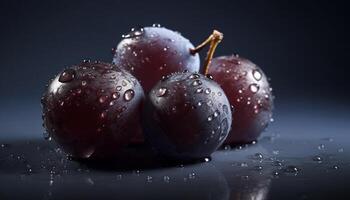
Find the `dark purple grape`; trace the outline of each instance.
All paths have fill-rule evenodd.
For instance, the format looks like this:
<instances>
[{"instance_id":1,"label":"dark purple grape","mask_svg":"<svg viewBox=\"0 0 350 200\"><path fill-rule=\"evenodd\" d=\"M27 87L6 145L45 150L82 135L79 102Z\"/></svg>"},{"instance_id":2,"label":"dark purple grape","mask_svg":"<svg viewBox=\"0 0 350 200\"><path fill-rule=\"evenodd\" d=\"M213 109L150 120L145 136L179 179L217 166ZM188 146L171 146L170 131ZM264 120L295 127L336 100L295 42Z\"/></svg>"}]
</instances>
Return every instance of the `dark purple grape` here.
<instances>
[{"instance_id":1,"label":"dark purple grape","mask_svg":"<svg viewBox=\"0 0 350 200\"><path fill-rule=\"evenodd\" d=\"M272 90L265 75L261 69L249 60L242 58L236 55L230 56L222 56L213 59L209 67L208 73L213 76L214 80L218 82L225 92L229 100L235 111L233 117L235 121L228 137L224 143L230 144L249 143L256 140L261 133L267 126L272 119L273 97L271 92Z\"/></svg>"},{"instance_id":2,"label":"dark purple grape","mask_svg":"<svg viewBox=\"0 0 350 200\"><path fill-rule=\"evenodd\" d=\"M145 134L147 140L157 151L161 155L167 157L183 160L189 160L198 159L210 156L224 141L230 129L232 120L232 115L229 102L223 90L212 80L200 74L196 73L185 72L183 73L175 73L159 82L150 92L145 112L144 123L146 129Z\"/></svg>"},{"instance_id":3,"label":"dark purple grape","mask_svg":"<svg viewBox=\"0 0 350 200\"><path fill-rule=\"evenodd\" d=\"M47 138L51 138L63 147L64 151L74 157L79 158L101 158L110 157L116 155L121 148L129 143L129 140L136 134L140 134L141 129L140 122L140 115L144 94L141 86L133 76L127 72L118 68L114 65L100 62L91 63L85 60L84 62L66 69L58 75L52 80L42 98L44 125L47 131Z\"/></svg>"},{"instance_id":4,"label":"dark purple grape","mask_svg":"<svg viewBox=\"0 0 350 200\"><path fill-rule=\"evenodd\" d=\"M168 29L163 27L155 26L154 27L136 28L132 29L130 33L123 35L123 39L114 50L114 55L113 62L119 66L127 70L137 78L143 87L146 94L150 91L153 86L164 76L168 75L175 72L180 72L186 70L190 72L199 71L200 63L198 53L191 54L190 50L193 46L190 41L177 32Z\"/></svg>"}]
</instances>

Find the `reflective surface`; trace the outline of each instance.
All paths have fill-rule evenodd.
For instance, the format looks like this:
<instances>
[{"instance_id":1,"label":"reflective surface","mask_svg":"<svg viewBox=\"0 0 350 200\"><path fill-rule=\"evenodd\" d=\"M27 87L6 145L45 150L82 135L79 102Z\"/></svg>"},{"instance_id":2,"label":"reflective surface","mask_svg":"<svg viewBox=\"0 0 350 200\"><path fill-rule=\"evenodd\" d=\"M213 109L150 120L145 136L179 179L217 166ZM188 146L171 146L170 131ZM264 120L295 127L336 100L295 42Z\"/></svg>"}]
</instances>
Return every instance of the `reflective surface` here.
<instances>
[{"instance_id":1,"label":"reflective surface","mask_svg":"<svg viewBox=\"0 0 350 200\"><path fill-rule=\"evenodd\" d=\"M325 105L304 104L296 107L279 105L275 114L275 121L269 129L263 134L258 143L246 146L232 148L228 146L214 153L210 162L192 164L166 163L158 159L148 150L144 147L131 147L125 151L124 156L109 164L97 163L83 163L70 160L53 144L41 138L40 127L40 113L35 110L24 109L15 116L13 112L7 112L11 105L0 114L1 126L0 145L0 199L13 199L17 198L34 199L72 199L76 198L89 199L238 199L334 199L346 199L346 190L350 188L347 184L350 177L349 140L349 116L345 107L329 107ZM22 126L9 126L23 121ZM31 124L23 119L32 120ZM39 119L33 118L37 113Z\"/></svg>"}]
</instances>

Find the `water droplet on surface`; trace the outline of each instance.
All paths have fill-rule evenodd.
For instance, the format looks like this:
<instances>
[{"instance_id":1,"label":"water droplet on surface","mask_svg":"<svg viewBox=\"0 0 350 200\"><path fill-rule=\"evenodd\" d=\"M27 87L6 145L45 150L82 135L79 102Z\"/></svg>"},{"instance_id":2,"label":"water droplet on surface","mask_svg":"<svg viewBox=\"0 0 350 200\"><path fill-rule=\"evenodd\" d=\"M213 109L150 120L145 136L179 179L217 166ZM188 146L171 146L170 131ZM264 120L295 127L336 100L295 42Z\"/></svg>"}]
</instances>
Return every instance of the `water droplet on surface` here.
<instances>
[{"instance_id":1,"label":"water droplet on surface","mask_svg":"<svg viewBox=\"0 0 350 200\"><path fill-rule=\"evenodd\" d=\"M211 93L211 89L210 88L206 88L205 90L205 94L210 94Z\"/></svg>"},{"instance_id":2,"label":"water droplet on surface","mask_svg":"<svg viewBox=\"0 0 350 200\"><path fill-rule=\"evenodd\" d=\"M202 84L203 83L199 80L196 80L192 82L192 86L198 86Z\"/></svg>"},{"instance_id":3,"label":"water droplet on surface","mask_svg":"<svg viewBox=\"0 0 350 200\"><path fill-rule=\"evenodd\" d=\"M118 99L120 96L121 95L117 92L116 92L112 94L112 98L114 99Z\"/></svg>"},{"instance_id":4,"label":"water droplet on surface","mask_svg":"<svg viewBox=\"0 0 350 200\"><path fill-rule=\"evenodd\" d=\"M164 176L163 179L164 182L169 183L170 181L170 177L168 176Z\"/></svg>"},{"instance_id":5,"label":"water droplet on surface","mask_svg":"<svg viewBox=\"0 0 350 200\"><path fill-rule=\"evenodd\" d=\"M188 176L189 179L195 179L196 175L194 172L191 172Z\"/></svg>"},{"instance_id":6,"label":"water droplet on surface","mask_svg":"<svg viewBox=\"0 0 350 200\"><path fill-rule=\"evenodd\" d=\"M212 121L213 117L211 116L210 115L207 119L208 121Z\"/></svg>"},{"instance_id":7,"label":"water droplet on surface","mask_svg":"<svg viewBox=\"0 0 350 200\"><path fill-rule=\"evenodd\" d=\"M251 92L255 93L258 92L259 88L259 85L254 83L252 84L250 84L249 88Z\"/></svg>"},{"instance_id":8,"label":"water droplet on surface","mask_svg":"<svg viewBox=\"0 0 350 200\"><path fill-rule=\"evenodd\" d=\"M228 114L228 106L227 105L223 105L222 108L225 114Z\"/></svg>"},{"instance_id":9,"label":"water droplet on surface","mask_svg":"<svg viewBox=\"0 0 350 200\"><path fill-rule=\"evenodd\" d=\"M318 147L319 150L324 150L325 149L325 145L324 144L320 144Z\"/></svg>"},{"instance_id":10,"label":"water droplet on surface","mask_svg":"<svg viewBox=\"0 0 350 200\"><path fill-rule=\"evenodd\" d=\"M160 87L162 88L159 88L156 95L158 96L156 97L163 97L167 92L167 88Z\"/></svg>"},{"instance_id":11,"label":"water droplet on surface","mask_svg":"<svg viewBox=\"0 0 350 200\"><path fill-rule=\"evenodd\" d=\"M212 75L211 74L207 74L206 77L212 80L214 79Z\"/></svg>"},{"instance_id":12,"label":"water droplet on surface","mask_svg":"<svg viewBox=\"0 0 350 200\"><path fill-rule=\"evenodd\" d=\"M262 171L263 169L263 167L261 166L256 166L253 168L257 171Z\"/></svg>"},{"instance_id":13,"label":"water droplet on surface","mask_svg":"<svg viewBox=\"0 0 350 200\"><path fill-rule=\"evenodd\" d=\"M87 84L87 82L86 81L82 81L81 84L82 86L86 86Z\"/></svg>"},{"instance_id":14,"label":"water droplet on surface","mask_svg":"<svg viewBox=\"0 0 350 200\"><path fill-rule=\"evenodd\" d=\"M262 160L263 159L263 155L260 153L255 153L253 158L258 160Z\"/></svg>"},{"instance_id":15,"label":"water droplet on surface","mask_svg":"<svg viewBox=\"0 0 350 200\"><path fill-rule=\"evenodd\" d=\"M313 161L320 162L322 162L322 158L319 156L314 156L313 159Z\"/></svg>"},{"instance_id":16,"label":"water droplet on surface","mask_svg":"<svg viewBox=\"0 0 350 200\"><path fill-rule=\"evenodd\" d=\"M256 69L252 71L253 77L256 79L254 80L260 81L262 77L262 73L257 69Z\"/></svg>"},{"instance_id":17,"label":"water droplet on surface","mask_svg":"<svg viewBox=\"0 0 350 200\"><path fill-rule=\"evenodd\" d=\"M334 165L333 164L332 169L337 170L339 169L339 166L338 165Z\"/></svg>"},{"instance_id":18,"label":"water droplet on surface","mask_svg":"<svg viewBox=\"0 0 350 200\"><path fill-rule=\"evenodd\" d=\"M158 23L154 23L153 25L152 23L152 27L155 27L160 28L161 26L162 25Z\"/></svg>"},{"instance_id":19,"label":"water droplet on surface","mask_svg":"<svg viewBox=\"0 0 350 200\"><path fill-rule=\"evenodd\" d=\"M133 38L143 35L144 31L145 30L141 27L136 27L138 28L132 28L130 32L128 34L124 35L122 35L122 38L126 39L129 38Z\"/></svg>"},{"instance_id":20,"label":"water droplet on surface","mask_svg":"<svg viewBox=\"0 0 350 200\"><path fill-rule=\"evenodd\" d=\"M120 91L122 88L122 86L118 86L116 87L117 91Z\"/></svg>"},{"instance_id":21,"label":"water droplet on surface","mask_svg":"<svg viewBox=\"0 0 350 200\"><path fill-rule=\"evenodd\" d=\"M285 168L284 167L284 172L289 173L294 173L295 174L299 172L301 170L295 166L291 165L290 165L288 166Z\"/></svg>"},{"instance_id":22,"label":"water droplet on surface","mask_svg":"<svg viewBox=\"0 0 350 200\"><path fill-rule=\"evenodd\" d=\"M191 79L196 79L200 77L199 74L198 74L194 73L196 74L192 74L188 77Z\"/></svg>"},{"instance_id":23,"label":"water droplet on surface","mask_svg":"<svg viewBox=\"0 0 350 200\"><path fill-rule=\"evenodd\" d=\"M147 176L147 178L146 178L148 183L151 183L153 181L153 177L151 176Z\"/></svg>"},{"instance_id":24,"label":"water droplet on surface","mask_svg":"<svg viewBox=\"0 0 350 200\"><path fill-rule=\"evenodd\" d=\"M76 74L76 73L74 69L65 69L61 74L58 80L60 81L58 82L64 83L72 81L75 78Z\"/></svg>"},{"instance_id":25,"label":"water droplet on surface","mask_svg":"<svg viewBox=\"0 0 350 200\"><path fill-rule=\"evenodd\" d=\"M240 167L248 167L248 164L246 162L242 162L241 164L240 162Z\"/></svg>"},{"instance_id":26,"label":"water droplet on surface","mask_svg":"<svg viewBox=\"0 0 350 200\"><path fill-rule=\"evenodd\" d=\"M197 88L196 91L196 93L202 93L203 92L203 88Z\"/></svg>"},{"instance_id":27,"label":"water droplet on surface","mask_svg":"<svg viewBox=\"0 0 350 200\"><path fill-rule=\"evenodd\" d=\"M133 90L132 89L128 89L130 90L125 91L124 95L124 99L125 101L129 101L132 100L135 94Z\"/></svg>"},{"instance_id":28,"label":"water droplet on surface","mask_svg":"<svg viewBox=\"0 0 350 200\"><path fill-rule=\"evenodd\" d=\"M218 117L220 113L217 111L215 111L213 115L214 117Z\"/></svg>"},{"instance_id":29,"label":"water droplet on surface","mask_svg":"<svg viewBox=\"0 0 350 200\"><path fill-rule=\"evenodd\" d=\"M104 103L105 103L108 98L108 96L104 96L106 95L99 97L99 103L103 104Z\"/></svg>"}]
</instances>

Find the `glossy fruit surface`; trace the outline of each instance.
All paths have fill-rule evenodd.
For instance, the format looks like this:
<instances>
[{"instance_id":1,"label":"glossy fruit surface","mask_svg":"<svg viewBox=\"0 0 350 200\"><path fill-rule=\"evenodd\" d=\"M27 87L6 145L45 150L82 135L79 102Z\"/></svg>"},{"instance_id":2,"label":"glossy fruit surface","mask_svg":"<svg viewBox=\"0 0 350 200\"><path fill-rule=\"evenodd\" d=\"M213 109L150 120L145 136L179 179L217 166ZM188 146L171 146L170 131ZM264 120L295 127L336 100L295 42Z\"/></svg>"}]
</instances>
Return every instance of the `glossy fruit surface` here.
<instances>
[{"instance_id":1,"label":"glossy fruit surface","mask_svg":"<svg viewBox=\"0 0 350 200\"><path fill-rule=\"evenodd\" d=\"M130 33L126 35L123 35L123 39L113 51L114 55L113 62L119 66L125 69L135 76L140 82L143 87L146 95L150 90L162 77L172 73L187 70L191 72L199 71L200 63L198 54L191 54L190 50L193 46L190 41L177 32L155 25L153 27L137 28L132 29Z\"/></svg>"},{"instance_id":2,"label":"glossy fruit surface","mask_svg":"<svg viewBox=\"0 0 350 200\"><path fill-rule=\"evenodd\" d=\"M159 154L168 157L183 160L187 160L198 159L210 156L224 141L230 129L232 120L232 114L230 109L228 100L223 90L212 80L202 75L195 73L186 72L182 73L177 73L173 74L159 82L149 93L149 99L147 103L144 120L146 140L154 147Z\"/></svg>"},{"instance_id":3,"label":"glossy fruit surface","mask_svg":"<svg viewBox=\"0 0 350 200\"><path fill-rule=\"evenodd\" d=\"M102 158L116 155L121 147L129 143L130 138L140 131L140 115L144 94L142 89L136 78L127 72L118 68L114 65L105 63L84 61L84 62L66 69L59 74L52 80L42 98L44 125L47 131L47 138L54 140L63 148L65 152L76 158Z\"/></svg>"},{"instance_id":4,"label":"glossy fruit surface","mask_svg":"<svg viewBox=\"0 0 350 200\"><path fill-rule=\"evenodd\" d=\"M264 73L260 68L250 61L236 55L230 56L222 56L213 59L208 69L209 69L208 73L213 76L214 80L217 81L225 92L230 102L234 109L233 117L234 121L230 133L225 142L228 144L232 144L249 143L256 140L261 133L267 126L272 119L273 97L271 92L272 90Z\"/></svg>"}]
</instances>

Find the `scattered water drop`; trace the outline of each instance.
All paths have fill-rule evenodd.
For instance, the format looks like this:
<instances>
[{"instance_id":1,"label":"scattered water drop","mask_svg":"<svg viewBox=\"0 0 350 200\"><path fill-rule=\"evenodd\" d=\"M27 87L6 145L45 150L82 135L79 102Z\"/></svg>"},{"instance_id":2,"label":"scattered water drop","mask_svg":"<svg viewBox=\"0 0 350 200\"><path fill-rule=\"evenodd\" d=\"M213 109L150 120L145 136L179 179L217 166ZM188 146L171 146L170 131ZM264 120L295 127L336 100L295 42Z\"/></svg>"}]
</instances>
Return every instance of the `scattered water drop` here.
<instances>
[{"instance_id":1,"label":"scattered water drop","mask_svg":"<svg viewBox=\"0 0 350 200\"><path fill-rule=\"evenodd\" d=\"M202 93L203 92L203 88L197 88L196 91L196 93Z\"/></svg>"},{"instance_id":2,"label":"scattered water drop","mask_svg":"<svg viewBox=\"0 0 350 200\"><path fill-rule=\"evenodd\" d=\"M207 119L208 121L212 121L213 117L211 116L210 115Z\"/></svg>"},{"instance_id":3,"label":"scattered water drop","mask_svg":"<svg viewBox=\"0 0 350 200\"><path fill-rule=\"evenodd\" d=\"M125 101L129 101L132 100L135 94L133 90L132 89L128 89L130 90L125 91L124 95L124 99Z\"/></svg>"},{"instance_id":4,"label":"scattered water drop","mask_svg":"<svg viewBox=\"0 0 350 200\"><path fill-rule=\"evenodd\" d=\"M203 83L199 80L195 80L194 82L193 80L192 86L198 86L202 84Z\"/></svg>"},{"instance_id":5,"label":"scattered water drop","mask_svg":"<svg viewBox=\"0 0 350 200\"><path fill-rule=\"evenodd\" d=\"M227 105L223 105L222 108L226 115L227 113L228 115L228 106Z\"/></svg>"},{"instance_id":6,"label":"scattered water drop","mask_svg":"<svg viewBox=\"0 0 350 200\"><path fill-rule=\"evenodd\" d=\"M114 99L118 99L120 96L121 95L117 92L116 92L112 94L112 98Z\"/></svg>"},{"instance_id":7,"label":"scattered water drop","mask_svg":"<svg viewBox=\"0 0 350 200\"><path fill-rule=\"evenodd\" d=\"M170 181L170 177L168 176L164 176L163 179L164 182L169 183Z\"/></svg>"},{"instance_id":8,"label":"scattered water drop","mask_svg":"<svg viewBox=\"0 0 350 200\"><path fill-rule=\"evenodd\" d=\"M138 28L133 28L132 27L131 32L127 33L129 34L123 35L122 34L122 38L132 38L140 36L144 33L144 29L141 27L136 27Z\"/></svg>"},{"instance_id":9,"label":"scattered water drop","mask_svg":"<svg viewBox=\"0 0 350 200\"><path fill-rule=\"evenodd\" d=\"M241 164L240 162L240 167L248 167L248 164L246 162L242 162Z\"/></svg>"},{"instance_id":10,"label":"scattered water drop","mask_svg":"<svg viewBox=\"0 0 350 200\"><path fill-rule=\"evenodd\" d=\"M325 145L324 144L320 144L318 147L319 150L324 150L325 149Z\"/></svg>"},{"instance_id":11,"label":"scattered water drop","mask_svg":"<svg viewBox=\"0 0 350 200\"><path fill-rule=\"evenodd\" d=\"M162 25L158 23L154 23L152 26L152 27L156 27L160 28L161 26Z\"/></svg>"},{"instance_id":12,"label":"scattered water drop","mask_svg":"<svg viewBox=\"0 0 350 200\"><path fill-rule=\"evenodd\" d=\"M196 174L193 172L191 172L188 176L189 179L195 179L196 178Z\"/></svg>"},{"instance_id":13,"label":"scattered water drop","mask_svg":"<svg viewBox=\"0 0 350 200\"><path fill-rule=\"evenodd\" d=\"M254 83L252 84L250 84L249 88L251 92L255 93L258 92L259 88L259 85Z\"/></svg>"},{"instance_id":14,"label":"scattered water drop","mask_svg":"<svg viewBox=\"0 0 350 200\"><path fill-rule=\"evenodd\" d=\"M212 80L214 79L212 75L208 74L207 73L206 77Z\"/></svg>"},{"instance_id":15,"label":"scattered water drop","mask_svg":"<svg viewBox=\"0 0 350 200\"><path fill-rule=\"evenodd\" d=\"M117 91L120 91L122 88L122 86L118 86L116 87Z\"/></svg>"},{"instance_id":16,"label":"scattered water drop","mask_svg":"<svg viewBox=\"0 0 350 200\"><path fill-rule=\"evenodd\" d=\"M156 95L158 96L156 97L163 97L167 92L167 88L160 87L162 88L159 88Z\"/></svg>"},{"instance_id":17,"label":"scattered water drop","mask_svg":"<svg viewBox=\"0 0 350 200\"><path fill-rule=\"evenodd\" d=\"M86 81L82 81L81 84L82 86L86 86L87 84L87 82Z\"/></svg>"},{"instance_id":18,"label":"scattered water drop","mask_svg":"<svg viewBox=\"0 0 350 200\"><path fill-rule=\"evenodd\" d=\"M61 74L59 78L59 81L63 83L69 82L73 80L75 78L76 74L76 73L74 69L65 69Z\"/></svg>"},{"instance_id":19,"label":"scattered water drop","mask_svg":"<svg viewBox=\"0 0 350 200\"><path fill-rule=\"evenodd\" d=\"M258 171L262 171L263 169L263 167L261 166L256 166L255 165L254 170Z\"/></svg>"},{"instance_id":20,"label":"scattered water drop","mask_svg":"<svg viewBox=\"0 0 350 200\"><path fill-rule=\"evenodd\" d=\"M262 73L257 69L256 69L252 71L253 77L258 81L260 81L262 77Z\"/></svg>"},{"instance_id":21,"label":"scattered water drop","mask_svg":"<svg viewBox=\"0 0 350 200\"><path fill-rule=\"evenodd\" d=\"M290 165L288 166L285 168L284 167L284 172L289 173L294 173L295 174L299 172L301 170L295 166L291 165Z\"/></svg>"},{"instance_id":22,"label":"scattered water drop","mask_svg":"<svg viewBox=\"0 0 350 200\"><path fill-rule=\"evenodd\" d=\"M254 159L261 160L263 159L263 155L260 153L255 153L253 157Z\"/></svg>"},{"instance_id":23,"label":"scattered water drop","mask_svg":"<svg viewBox=\"0 0 350 200\"><path fill-rule=\"evenodd\" d=\"M99 101L101 104L105 103L108 98L109 97L105 95L100 97L99 96Z\"/></svg>"},{"instance_id":24,"label":"scattered water drop","mask_svg":"<svg viewBox=\"0 0 350 200\"><path fill-rule=\"evenodd\" d=\"M313 161L320 162L322 162L322 158L319 156L314 156L313 159Z\"/></svg>"},{"instance_id":25,"label":"scattered water drop","mask_svg":"<svg viewBox=\"0 0 350 200\"><path fill-rule=\"evenodd\" d=\"M198 74L194 73L196 74L192 74L188 77L191 79L196 79L200 77L199 74Z\"/></svg>"},{"instance_id":26,"label":"scattered water drop","mask_svg":"<svg viewBox=\"0 0 350 200\"><path fill-rule=\"evenodd\" d=\"M151 176L147 176L147 178L146 178L148 183L151 183L153 181L153 177Z\"/></svg>"},{"instance_id":27,"label":"scattered water drop","mask_svg":"<svg viewBox=\"0 0 350 200\"><path fill-rule=\"evenodd\" d=\"M210 94L211 90L210 88L206 88L205 90L205 94Z\"/></svg>"}]
</instances>

